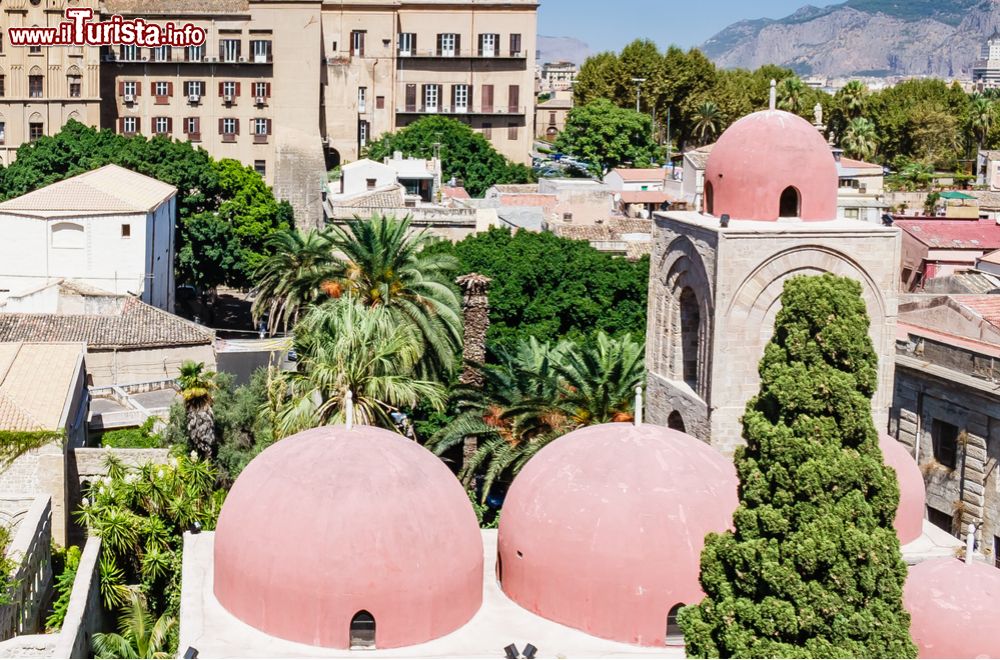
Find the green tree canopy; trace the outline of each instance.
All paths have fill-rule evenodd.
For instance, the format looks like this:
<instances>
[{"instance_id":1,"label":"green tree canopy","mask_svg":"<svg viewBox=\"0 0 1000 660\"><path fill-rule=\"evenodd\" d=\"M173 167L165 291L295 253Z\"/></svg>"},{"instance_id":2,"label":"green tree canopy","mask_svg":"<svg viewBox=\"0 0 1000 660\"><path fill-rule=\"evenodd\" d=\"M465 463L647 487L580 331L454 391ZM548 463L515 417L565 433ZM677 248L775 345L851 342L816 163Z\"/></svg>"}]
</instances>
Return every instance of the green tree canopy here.
<instances>
[{"instance_id":1,"label":"green tree canopy","mask_svg":"<svg viewBox=\"0 0 1000 660\"><path fill-rule=\"evenodd\" d=\"M292 225L292 208L286 203L276 201L271 191L256 172L233 160L214 161L204 149L194 147L190 142L175 141L160 137L124 136L109 130L96 130L71 119L58 134L21 146L18 150L17 160L2 172L0 179L0 199L9 199L61 180L113 163L178 187L178 205L176 270L178 281L209 288L224 284L244 286L250 273L267 253L265 243L269 234Z\"/></svg>"},{"instance_id":2,"label":"green tree canopy","mask_svg":"<svg viewBox=\"0 0 1000 660\"><path fill-rule=\"evenodd\" d=\"M481 196L491 185L509 183L528 183L535 179L531 169L524 165L511 162L498 152L488 140L465 124L452 118L434 115L421 118L396 132L387 134L368 145L365 155L373 160L380 161L398 151L407 156L425 158L434 157L434 143L440 144L440 155L445 180L454 177L463 181L465 187L472 196Z\"/></svg>"},{"instance_id":3,"label":"green tree canopy","mask_svg":"<svg viewBox=\"0 0 1000 660\"><path fill-rule=\"evenodd\" d=\"M647 115L615 106L611 101L600 99L581 107L577 107L570 111L565 127L556 140L556 148L571 154L588 163L592 172L599 175L608 169L627 163L632 163L637 167L647 167L659 159L660 151L653 138L651 118Z\"/></svg>"},{"instance_id":4,"label":"green tree canopy","mask_svg":"<svg viewBox=\"0 0 1000 660\"><path fill-rule=\"evenodd\" d=\"M827 274L794 278L786 282L772 338L760 363L761 391L747 403L742 429L747 445L738 449L735 460L740 482L740 504L734 515L734 531L709 535L702 555L701 584L707 596L700 604L682 609L681 621L689 657L874 657L913 658L917 651L909 636L910 618L901 601L907 572L893 524L900 494L893 471L884 464L871 412L871 400L878 383L877 357L868 334L869 322L859 283Z\"/></svg>"}]
</instances>

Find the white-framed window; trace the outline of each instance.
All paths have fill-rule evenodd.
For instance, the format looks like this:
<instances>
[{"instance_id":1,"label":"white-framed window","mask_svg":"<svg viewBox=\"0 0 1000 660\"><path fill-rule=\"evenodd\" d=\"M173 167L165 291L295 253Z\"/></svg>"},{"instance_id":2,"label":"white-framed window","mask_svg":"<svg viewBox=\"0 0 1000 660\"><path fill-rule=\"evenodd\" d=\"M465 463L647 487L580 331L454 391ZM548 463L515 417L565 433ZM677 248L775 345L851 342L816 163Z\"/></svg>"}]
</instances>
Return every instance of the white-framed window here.
<instances>
[{"instance_id":1,"label":"white-framed window","mask_svg":"<svg viewBox=\"0 0 1000 660\"><path fill-rule=\"evenodd\" d=\"M5 122L1 121L0 122L0 144L5 144Z\"/></svg>"},{"instance_id":2,"label":"white-framed window","mask_svg":"<svg viewBox=\"0 0 1000 660\"><path fill-rule=\"evenodd\" d=\"M266 176L266 160L254 160L254 170L262 177Z\"/></svg>"},{"instance_id":3,"label":"white-framed window","mask_svg":"<svg viewBox=\"0 0 1000 660\"><path fill-rule=\"evenodd\" d=\"M265 136L269 134L269 130L270 120L266 118L255 118L253 121L253 134L259 136Z\"/></svg>"},{"instance_id":4,"label":"white-framed window","mask_svg":"<svg viewBox=\"0 0 1000 660\"><path fill-rule=\"evenodd\" d=\"M154 133L158 135L163 135L170 132L170 119L167 117L154 117Z\"/></svg>"},{"instance_id":5,"label":"white-framed window","mask_svg":"<svg viewBox=\"0 0 1000 660\"><path fill-rule=\"evenodd\" d=\"M232 97L236 96L236 81L224 81L222 84L222 88L223 96Z\"/></svg>"},{"instance_id":6,"label":"white-framed window","mask_svg":"<svg viewBox=\"0 0 1000 660\"><path fill-rule=\"evenodd\" d=\"M469 90L469 85L464 84L460 84L454 86L454 106L453 110L456 112L468 112Z\"/></svg>"},{"instance_id":7,"label":"white-framed window","mask_svg":"<svg viewBox=\"0 0 1000 660\"><path fill-rule=\"evenodd\" d=\"M165 45L153 48L152 49L152 59L156 62L164 62L171 61L171 47Z\"/></svg>"},{"instance_id":8,"label":"white-framed window","mask_svg":"<svg viewBox=\"0 0 1000 660\"><path fill-rule=\"evenodd\" d=\"M359 145L362 147L366 146L369 138L369 122L362 119L359 123L358 133L359 137Z\"/></svg>"},{"instance_id":9,"label":"white-framed window","mask_svg":"<svg viewBox=\"0 0 1000 660\"><path fill-rule=\"evenodd\" d=\"M122 129L123 133L128 134L134 134L138 132L138 121L136 117L124 117L122 121Z\"/></svg>"},{"instance_id":10,"label":"white-framed window","mask_svg":"<svg viewBox=\"0 0 1000 660\"><path fill-rule=\"evenodd\" d=\"M457 55L457 34L453 33L444 33L439 35L440 46L439 51L439 55L447 57L453 57Z\"/></svg>"},{"instance_id":11,"label":"white-framed window","mask_svg":"<svg viewBox=\"0 0 1000 660\"><path fill-rule=\"evenodd\" d=\"M435 84L431 84L424 87L424 109L428 112L437 112L439 107L440 86Z\"/></svg>"},{"instance_id":12,"label":"white-framed window","mask_svg":"<svg viewBox=\"0 0 1000 660\"><path fill-rule=\"evenodd\" d=\"M137 91L138 85L137 81L125 81L122 88L123 90L123 95L135 97L137 95Z\"/></svg>"},{"instance_id":13,"label":"white-framed window","mask_svg":"<svg viewBox=\"0 0 1000 660\"><path fill-rule=\"evenodd\" d=\"M265 98L269 97L269 84L266 82L255 82L253 90L254 92L254 96L260 98Z\"/></svg>"},{"instance_id":14,"label":"white-framed window","mask_svg":"<svg viewBox=\"0 0 1000 660\"><path fill-rule=\"evenodd\" d=\"M366 31L362 30L355 30L351 32L350 40L351 46L351 55L354 56L364 57L365 53L365 39Z\"/></svg>"},{"instance_id":15,"label":"white-framed window","mask_svg":"<svg viewBox=\"0 0 1000 660\"><path fill-rule=\"evenodd\" d=\"M222 39L220 42L220 58L225 62L236 62L239 60L240 52L240 39Z\"/></svg>"},{"instance_id":16,"label":"white-framed window","mask_svg":"<svg viewBox=\"0 0 1000 660\"><path fill-rule=\"evenodd\" d=\"M358 113L366 113L366 103L367 91L366 87L358 87Z\"/></svg>"},{"instance_id":17,"label":"white-framed window","mask_svg":"<svg viewBox=\"0 0 1000 660\"><path fill-rule=\"evenodd\" d=\"M251 40L251 50L254 63L266 63L271 61L271 41L267 40Z\"/></svg>"},{"instance_id":18,"label":"white-framed window","mask_svg":"<svg viewBox=\"0 0 1000 660\"><path fill-rule=\"evenodd\" d=\"M189 135L195 135L200 134L200 122L199 118L195 117L189 117L185 119L185 133Z\"/></svg>"},{"instance_id":19,"label":"white-framed window","mask_svg":"<svg viewBox=\"0 0 1000 660\"><path fill-rule=\"evenodd\" d=\"M222 118L222 133L225 135L235 135L236 133L237 120L234 118Z\"/></svg>"},{"instance_id":20,"label":"white-framed window","mask_svg":"<svg viewBox=\"0 0 1000 660\"><path fill-rule=\"evenodd\" d=\"M186 50L186 56L188 61L193 62L200 62L204 60L205 56L205 50L204 45L194 45L192 46L188 46Z\"/></svg>"},{"instance_id":21,"label":"white-framed window","mask_svg":"<svg viewBox=\"0 0 1000 660\"><path fill-rule=\"evenodd\" d=\"M859 219L859 208L845 208L844 213L844 217L847 219Z\"/></svg>"},{"instance_id":22,"label":"white-framed window","mask_svg":"<svg viewBox=\"0 0 1000 660\"><path fill-rule=\"evenodd\" d=\"M169 95L169 84L166 82L159 81L155 83L155 87L154 91L156 96L160 97Z\"/></svg>"},{"instance_id":23,"label":"white-framed window","mask_svg":"<svg viewBox=\"0 0 1000 660\"><path fill-rule=\"evenodd\" d=\"M204 95L205 89L205 85L204 81L185 81L185 95L190 96L195 95L200 97Z\"/></svg>"},{"instance_id":24,"label":"white-framed window","mask_svg":"<svg viewBox=\"0 0 1000 660\"><path fill-rule=\"evenodd\" d=\"M479 35L480 41L480 55L486 57L493 57L497 55L498 41L498 35L493 33L485 33Z\"/></svg>"},{"instance_id":25,"label":"white-framed window","mask_svg":"<svg viewBox=\"0 0 1000 660\"><path fill-rule=\"evenodd\" d=\"M416 33L399 33L399 56L414 56L416 49Z\"/></svg>"},{"instance_id":26,"label":"white-framed window","mask_svg":"<svg viewBox=\"0 0 1000 660\"><path fill-rule=\"evenodd\" d=\"M139 55L138 46L132 44L120 46L120 59L127 61L135 61L139 59Z\"/></svg>"}]
</instances>

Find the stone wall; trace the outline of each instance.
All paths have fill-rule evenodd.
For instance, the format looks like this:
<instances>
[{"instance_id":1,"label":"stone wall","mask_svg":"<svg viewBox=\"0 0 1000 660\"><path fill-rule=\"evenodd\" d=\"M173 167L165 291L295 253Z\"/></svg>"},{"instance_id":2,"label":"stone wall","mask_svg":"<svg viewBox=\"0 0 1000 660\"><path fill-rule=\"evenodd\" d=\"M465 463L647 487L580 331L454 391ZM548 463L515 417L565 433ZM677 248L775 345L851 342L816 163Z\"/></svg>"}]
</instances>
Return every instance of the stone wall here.
<instances>
[{"instance_id":1,"label":"stone wall","mask_svg":"<svg viewBox=\"0 0 1000 660\"><path fill-rule=\"evenodd\" d=\"M84 547L61 631L59 632L52 657L59 658L91 658L90 641L93 633L101 631L105 623L100 597L99 580L99 561L101 541L99 537L90 537Z\"/></svg>"},{"instance_id":2,"label":"stone wall","mask_svg":"<svg viewBox=\"0 0 1000 660\"><path fill-rule=\"evenodd\" d=\"M27 452L18 458L0 473L0 498L11 500L20 500L46 494L51 499L53 536L57 544L62 545L66 543L65 471L65 455L59 442L52 442L39 448Z\"/></svg>"},{"instance_id":3,"label":"stone wall","mask_svg":"<svg viewBox=\"0 0 1000 660\"><path fill-rule=\"evenodd\" d=\"M44 606L47 602L52 584L51 553L52 537L52 510L50 498L46 496L36 498L24 517L7 550L7 557L19 563L14 573L13 602L0 608L0 639L7 639L16 635L36 633L40 627Z\"/></svg>"}]
</instances>

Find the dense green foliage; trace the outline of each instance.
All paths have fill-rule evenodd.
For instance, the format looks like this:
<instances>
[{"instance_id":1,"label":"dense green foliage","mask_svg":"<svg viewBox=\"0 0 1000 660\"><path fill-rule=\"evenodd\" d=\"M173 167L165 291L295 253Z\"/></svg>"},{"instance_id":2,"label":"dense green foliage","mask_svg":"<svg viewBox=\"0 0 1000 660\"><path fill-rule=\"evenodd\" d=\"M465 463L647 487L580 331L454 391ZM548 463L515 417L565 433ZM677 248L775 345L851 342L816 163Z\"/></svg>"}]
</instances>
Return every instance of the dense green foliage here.
<instances>
[{"instance_id":1,"label":"dense green foliage","mask_svg":"<svg viewBox=\"0 0 1000 660\"><path fill-rule=\"evenodd\" d=\"M137 428L121 429L106 432L102 434L98 444L103 447L122 448L155 448L161 446L161 440L158 434L153 432L153 427L158 418L150 417L143 425Z\"/></svg>"},{"instance_id":2,"label":"dense green foliage","mask_svg":"<svg viewBox=\"0 0 1000 660\"><path fill-rule=\"evenodd\" d=\"M204 149L194 147L190 142L173 141L162 137L123 136L109 130L98 131L71 119L56 135L25 144L18 149L16 161L0 173L0 199L15 197L60 180L113 163L178 187L177 281L208 288L222 284L245 285L250 274L265 254L265 241L274 231L291 226L293 213L289 204L276 201L271 191L256 172L233 160L214 161Z\"/></svg>"},{"instance_id":3,"label":"dense green foliage","mask_svg":"<svg viewBox=\"0 0 1000 660\"><path fill-rule=\"evenodd\" d=\"M66 435L61 431L22 431L0 430L0 469L8 466L19 457L25 453L54 441L62 441Z\"/></svg>"},{"instance_id":4,"label":"dense green foliage","mask_svg":"<svg viewBox=\"0 0 1000 660\"><path fill-rule=\"evenodd\" d=\"M602 330L611 335L627 333L638 339L645 337L649 261L648 256L634 262L601 253L586 242L566 239L547 232L537 233L496 228L467 238L456 244L441 242L430 249L450 252L459 259L461 273L476 272L492 278L489 295L491 324L488 336L490 346L514 346L520 339L531 336L542 342L557 342L565 339L580 340Z\"/></svg>"},{"instance_id":5,"label":"dense green foliage","mask_svg":"<svg viewBox=\"0 0 1000 660\"><path fill-rule=\"evenodd\" d=\"M19 563L13 558L7 555L7 550L9 545L12 540L11 535L11 528L5 525L0 525L0 607L6 606L12 604L15 600L14 588L17 583L13 575Z\"/></svg>"},{"instance_id":6,"label":"dense green foliage","mask_svg":"<svg viewBox=\"0 0 1000 660\"><path fill-rule=\"evenodd\" d=\"M893 522L900 495L893 471L884 464L871 412L871 398L878 384L877 357L868 334L869 320L857 281L828 275L796 277L786 282L772 338L760 363L761 391L747 403L742 429L747 445L737 450L735 460L740 483L740 504L734 515L734 531L708 535L702 556L701 585L707 596L700 604L682 609L681 619L688 655L695 657L916 657L916 649L909 637L909 615L902 605L902 589L907 574Z\"/></svg>"},{"instance_id":7,"label":"dense green foliage","mask_svg":"<svg viewBox=\"0 0 1000 660\"><path fill-rule=\"evenodd\" d=\"M602 176L610 169L627 163L637 167L648 167L662 159L662 155L653 138L653 126L649 115L616 106L609 100L597 99L585 105L573 108L569 113L564 130L559 133L555 145L558 150L568 153L587 163L592 174Z\"/></svg>"},{"instance_id":8,"label":"dense green foliage","mask_svg":"<svg viewBox=\"0 0 1000 660\"><path fill-rule=\"evenodd\" d=\"M488 140L465 124L452 118L436 115L423 117L394 133L386 134L369 144L365 152L365 156L379 162L399 150L404 156L430 158L434 156L434 143L439 144L444 180L455 178L461 180L471 196L479 198L488 187L496 184L513 183L528 183L535 179L531 169L521 164L511 162L498 152Z\"/></svg>"},{"instance_id":9,"label":"dense green foliage","mask_svg":"<svg viewBox=\"0 0 1000 660\"><path fill-rule=\"evenodd\" d=\"M81 552L79 546L71 546L61 553L53 551L53 568L57 573L53 587L54 595L52 610L45 622L46 630L50 632L57 632L61 630L71 596L73 584L75 580L81 557ZM56 564L61 561L62 565L61 570L56 568Z\"/></svg>"},{"instance_id":10,"label":"dense green foliage","mask_svg":"<svg viewBox=\"0 0 1000 660\"><path fill-rule=\"evenodd\" d=\"M150 611L145 599L139 594L131 592L128 606L122 610L118 620L118 633L94 633L91 643L96 659L143 659L172 658L178 632L178 616L164 613L157 618Z\"/></svg>"}]
</instances>

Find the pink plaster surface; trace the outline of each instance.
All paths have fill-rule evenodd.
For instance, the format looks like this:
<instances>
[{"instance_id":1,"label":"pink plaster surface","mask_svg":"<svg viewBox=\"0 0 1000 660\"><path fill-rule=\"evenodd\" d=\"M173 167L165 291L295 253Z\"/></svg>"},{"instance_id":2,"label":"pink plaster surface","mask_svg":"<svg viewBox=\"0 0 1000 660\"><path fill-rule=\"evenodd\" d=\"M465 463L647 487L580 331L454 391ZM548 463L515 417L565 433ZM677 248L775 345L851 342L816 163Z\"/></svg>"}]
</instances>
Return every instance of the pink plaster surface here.
<instances>
[{"instance_id":1,"label":"pink plaster surface","mask_svg":"<svg viewBox=\"0 0 1000 660\"><path fill-rule=\"evenodd\" d=\"M944 558L922 562L910 568L904 591L904 604L911 615L911 635L919 650L919 658L1000 658L1000 627L996 620L996 608L1000 598L1000 571L989 564L978 562L967 564L955 558Z\"/></svg>"},{"instance_id":2,"label":"pink plaster surface","mask_svg":"<svg viewBox=\"0 0 1000 660\"><path fill-rule=\"evenodd\" d=\"M923 476L917 464L904 445L887 434L881 434L879 443L884 457L885 463L895 471L900 491L900 499L894 523L900 542L904 544L914 541L922 535L926 497L926 492Z\"/></svg>"},{"instance_id":3,"label":"pink plaster surface","mask_svg":"<svg viewBox=\"0 0 1000 660\"><path fill-rule=\"evenodd\" d=\"M499 553L502 590L515 602L538 615L602 638L646 646L664 645L668 611L677 604L694 604L703 598L698 579L705 534L729 529L737 503L737 479L733 463L718 451L686 434L654 425L608 424L580 429L549 444L526 464L508 491L499 525Z\"/></svg>"},{"instance_id":4,"label":"pink plaster surface","mask_svg":"<svg viewBox=\"0 0 1000 660\"><path fill-rule=\"evenodd\" d=\"M375 428L335 426L310 430L280 441L255 458L239 476L222 509L215 536L214 557L214 593L223 607L248 625L276 637L315 646L348 649L350 620L362 609L372 613L376 622L376 647L391 648L424 643L460 628L477 612L482 602L483 546L475 514L461 485L441 460L421 446L394 433Z\"/></svg>"},{"instance_id":5,"label":"pink plaster surface","mask_svg":"<svg viewBox=\"0 0 1000 660\"><path fill-rule=\"evenodd\" d=\"M817 129L800 117L787 112L774 110L757 112L742 118L725 131L713 148L706 165L705 182L712 184L714 196L713 216L729 214L733 220L774 221L778 219L781 193L788 186L795 186L801 194L801 219L812 221L834 220L837 216L838 173L831 150Z\"/></svg>"}]
</instances>

